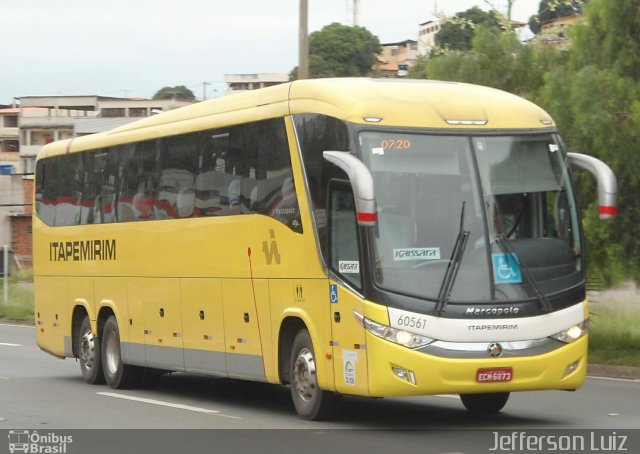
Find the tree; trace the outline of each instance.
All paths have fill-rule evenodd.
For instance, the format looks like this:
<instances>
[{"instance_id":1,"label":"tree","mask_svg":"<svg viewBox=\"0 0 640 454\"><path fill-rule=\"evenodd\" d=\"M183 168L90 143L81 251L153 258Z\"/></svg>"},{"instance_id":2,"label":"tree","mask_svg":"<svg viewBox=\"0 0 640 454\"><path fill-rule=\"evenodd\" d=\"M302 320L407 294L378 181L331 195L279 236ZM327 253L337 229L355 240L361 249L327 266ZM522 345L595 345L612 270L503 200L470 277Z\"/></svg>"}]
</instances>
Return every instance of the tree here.
<instances>
[{"instance_id":1,"label":"tree","mask_svg":"<svg viewBox=\"0 0 640 454\"><path fill-rule=\"evenodd\" d=\"M171 87L167 86L157 91L154 95L152 99L170 99L191 100L195 100L195 96L193 92L184 85Z\"/></svg>"},{"instance_id":2,"label":"tree","mask_svg":"<svg viewBox=\"0 0 640 454\"><path fill-rule=\"evenodd\" d=\"M617 176L619 191L619 217L612 223L599 223L595 181L589 173L574 171L583 212L590 278L600 277L610 284L630 277L640 281L640 200L640 161L637 156L640 145L640 14L640 0L591 0L585 8L585 21L577 24L571 29L572 46L566 50L522 44L509 32L501 33L494 28L478 26L475 30L471 51L447 53L420 60L411 71L412 76L434 78L484 84L519 94L537 103L551 114L563 136L569 150L596 156L608 164Z\"/></svg>"},{"instance_id":3,"label":"tree","mask_svg":"<svg viewBox=\"0 0 640 454\"><path fill-rule=\"evenodd\" d=\"M539 62L553 62L550 58L538 61L538 53L530 46L522 44L512 30L503 30L492 26L480 25L475 30L470 52L447 52L442 55L434 55L429 59L422 59L416 62L410 72L410 77L458 81L479 84L501 89L528 97L534 97L544 82L544 67Z\"/></svg>"},{"instance_id":4,"label":"tree","mask_svg":"<svg viewBox=\"0 0 640 454\"><path fill-rule=\"evenodd\" d=\"M435 39L436 45L442 48L461 51L466 51L471 50L476 27L480 25L491 27L500 28L500 23L494 11L487 13L476 6L464 12L460 12L443 24L440 31L436 34Z\"/></svg>"},{"instance_id":5,"label":"tree","mask_svg":"<svg viewBox=\"0 0 640 454\"><path fill-rule=\"evenodd\" d=\"M552 71L547 75L544 89L541 93L540 102L554 115L570 148L599 157L609 164L617 175L619 192L619 215L615 222L605 225L589 221L594 211L595 188L590 178L580 178L581 192L589 195L583 199L589 204L585 224L591 262L605 279L610 282L628 277L640 280L640 210L636 194L640 191L640 167L636 151L640 149L640 42L640 0L592 0L585 10L587 22L574 26L573 33L574 37L568 64Z\"/></svg>"},{"instance_id":6,"label":"tree","mask_svg":"<svg viewBox=\"0 0 640 454\"><path fill-rule=\"evenodd\" d=\"M365 28L358 26L348 26L336 23L325 26L322 30L311 33L309 37L309 70L311 78L331 77L365 76L370 74L377 57L381 50L379 39ZM289 76L295 78L293 72Z\"/></svg>"}]
</instances>

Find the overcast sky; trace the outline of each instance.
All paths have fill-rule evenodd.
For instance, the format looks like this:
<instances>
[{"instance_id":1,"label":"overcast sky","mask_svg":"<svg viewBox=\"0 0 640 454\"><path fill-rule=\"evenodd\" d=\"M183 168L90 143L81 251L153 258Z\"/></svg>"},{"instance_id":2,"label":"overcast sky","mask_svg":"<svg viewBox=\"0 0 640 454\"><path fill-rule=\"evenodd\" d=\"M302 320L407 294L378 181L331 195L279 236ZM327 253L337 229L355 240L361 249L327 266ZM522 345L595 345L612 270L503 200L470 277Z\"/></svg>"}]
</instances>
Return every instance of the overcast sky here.
<instances>
[{"instance_id":1,"label":"overcast sky","mask_svg":"<svg viewBox=\"0 0 640 454\"><path fill-rule=\"evenodd\" d=\"M187 85L200 99L203 95L203 83L207 81L207 98L217 97L224 92L223 74L231 73L289 72L298 62L298 0L14 0L0 2L3 36L0 69L0 104L10 104L14 97L42 95L94 95L124 97L152 97L157 90L165 86ZM451 15L477 5L486 9L484 0L359 0L359 24L379 37L382 43L417 39L418 24L430 20L436 3L439 12ZM350 23L351 17L347 10L352 0L309 0L309 31L313 32L333 22ZM513 18L525 22L537 11L539 0L515 0ZM505 10L506 0L492 0L497 7Z\"/></svg>"}]
</instances>

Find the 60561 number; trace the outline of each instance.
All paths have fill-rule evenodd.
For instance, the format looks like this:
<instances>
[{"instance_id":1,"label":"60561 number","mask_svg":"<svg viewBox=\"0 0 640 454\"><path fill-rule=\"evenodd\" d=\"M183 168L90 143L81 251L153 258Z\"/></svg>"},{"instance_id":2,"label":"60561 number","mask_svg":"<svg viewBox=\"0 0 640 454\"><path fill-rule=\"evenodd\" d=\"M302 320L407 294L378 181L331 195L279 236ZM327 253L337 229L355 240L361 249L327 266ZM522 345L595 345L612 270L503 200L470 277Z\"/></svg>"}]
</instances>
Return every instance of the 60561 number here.
<instances>
[{"instance_id":1,"label":"60561 number","mask_svg":"<svg viewBox=\"0 0 640 454\"><path fill-rule=\"evenodd\" d=\"M400 315L397 321L397 325L404 327L421 329L426 327L426 319L418 317L405 315Z\"/></svg>"}]
</instances>

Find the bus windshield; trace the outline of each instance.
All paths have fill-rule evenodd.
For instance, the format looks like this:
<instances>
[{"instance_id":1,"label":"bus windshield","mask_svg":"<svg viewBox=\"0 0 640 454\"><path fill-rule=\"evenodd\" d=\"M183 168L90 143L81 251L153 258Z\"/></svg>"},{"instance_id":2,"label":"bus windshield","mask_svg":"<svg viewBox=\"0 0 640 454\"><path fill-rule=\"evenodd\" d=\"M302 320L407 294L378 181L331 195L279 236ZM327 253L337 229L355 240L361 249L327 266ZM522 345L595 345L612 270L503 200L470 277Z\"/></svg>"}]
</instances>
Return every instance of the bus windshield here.
<instances>
[{"instance_id":1,"label":"bus windshield","mask_svg":"<svg viewBox=\"0 0 640 454\"><path fill-rule=\"evenodd\" d=\"M582 253L576 206L560 142L554 134L462 136L372 131L364 131L359 134L360 155L373 175L377 202L378 226L369 234L375 260L373 275L377 286L385 290L438 301L446 287L446 302L474 302L519 301L534 298L545 300L546 296L576 286L583 281Z\"/></svg>"}]
</instances>

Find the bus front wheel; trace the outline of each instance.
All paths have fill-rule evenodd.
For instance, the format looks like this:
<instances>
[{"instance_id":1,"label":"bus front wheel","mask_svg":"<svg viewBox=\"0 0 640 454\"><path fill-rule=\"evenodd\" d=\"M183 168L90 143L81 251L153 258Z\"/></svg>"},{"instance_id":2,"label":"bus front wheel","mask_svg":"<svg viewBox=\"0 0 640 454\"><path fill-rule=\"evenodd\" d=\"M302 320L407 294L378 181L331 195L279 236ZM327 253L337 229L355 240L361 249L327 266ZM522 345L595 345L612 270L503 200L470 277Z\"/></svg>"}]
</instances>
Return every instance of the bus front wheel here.
<instances>
[{"instance_id":1,"label":"bus front wheel","mask_svg":"<svg viewBox=\"0 0 640 454\"><path fill-rule=\"evenodd\" d=\"M145 369L135 366L123 364L122 360L119 331L118 325L115 316L111 315L107 320L104 325L102 336L102 355L105 380L110 387L116 389L127 388L139 385Z\"/></svg>"},{"instance_id":2,"label":"bus front wheel","mask_svg":"<svg viewBox=\"0 0 640 454\"><path fill-rule=\"evenodd\" d=\"M307 420L320 420L329 417L335 406L335 395L322 389L318 386L317 377L316 358L310 336L308 331L305 329L298 332L294 340L290 360L290 385L292 398L296 411L301 418Z\"/></svg>"},{"instance_id":3,"label":"bus front wheel","mask_svg":"<svg viewBox=\"0 0 640 454\"><path fill-rule=\"evenodd\" d=\"M500 412L506 404L510 395L509 391L504 393L471 394L461 394L460 397L463 404L468 411L478 414L494 414Z\"/></svg>"},{"instance_id":4,"label":"bus front wheel","mask_svg":"<svg viewBox=\"0 0 640 454\"><path fill-rule=\"evenodd\" d=\"M90 322L89 317L85 316L81 323L79 334L77 338L77 346L76 350L79 361L82 374L86 383L91 384L100 384L104 383L104 379L102 367L100 341L99 337L93 335Z\"/></svg>"}]
</instances>

